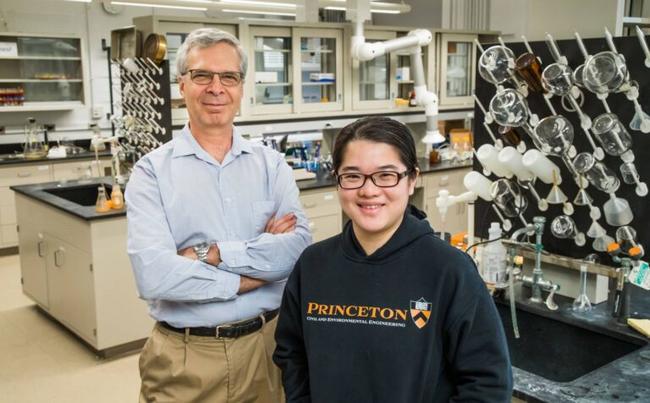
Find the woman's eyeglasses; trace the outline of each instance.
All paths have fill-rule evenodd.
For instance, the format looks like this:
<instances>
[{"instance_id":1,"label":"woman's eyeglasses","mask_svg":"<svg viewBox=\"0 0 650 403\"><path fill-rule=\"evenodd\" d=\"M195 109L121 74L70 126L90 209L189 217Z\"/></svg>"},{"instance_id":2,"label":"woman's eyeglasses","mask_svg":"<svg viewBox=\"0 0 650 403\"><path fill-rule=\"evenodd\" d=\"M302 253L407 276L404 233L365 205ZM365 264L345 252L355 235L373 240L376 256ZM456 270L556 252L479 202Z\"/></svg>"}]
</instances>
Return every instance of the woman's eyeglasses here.
<instances>
[{"instance_id":1,"label":"woman's eyeglasses","mask_svg":"<svg viewBox=\"0 0 650 403\"><path fill-rule=\"evenodd\" d=\"M192 69L183 74L184 75L189 73L193 83L200 85L207 85L212 84L215 74L219 77L220 82L223 86L230 87L239 85L242 81L242 73L233 71L218 72L214 72L206 70L196 69Z\"/></svg>"},{"instance_id":2,"label":"woman's eyeglasses","mask_svg":"<svg viewBox=\"0 0 650 403\"><path fill-rule=\"evenodd\" d=\"M369 174L368 175L359 173L345 173L337 175L337 181L339 186L343 189L349 190L358 189L364 186L369 177L375 186L385 188L395 187L400 181L403 178L409 174L410 170L407 170L401 173L393 171L380 171Z\"/></svg>"}]
</instances>

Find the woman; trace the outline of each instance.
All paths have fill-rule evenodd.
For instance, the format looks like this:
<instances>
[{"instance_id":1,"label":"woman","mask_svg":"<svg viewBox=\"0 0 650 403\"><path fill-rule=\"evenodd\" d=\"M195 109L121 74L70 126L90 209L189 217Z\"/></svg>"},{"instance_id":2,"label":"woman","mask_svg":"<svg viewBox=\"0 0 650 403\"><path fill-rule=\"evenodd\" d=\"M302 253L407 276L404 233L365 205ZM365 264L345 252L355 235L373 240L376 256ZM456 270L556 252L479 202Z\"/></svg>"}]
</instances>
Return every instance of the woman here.
<instances>
[{"instance_id":1,"label":"woman","mask_svg":"<svg viewBox=\"0 0 650 403\"><path fill-rule=\"evenodd\" d=\"M350 220L341 234L308 247L299 259L285 289L276 334L277 347L273 359L282 370L287 402L359 403L374 402L400 403L464 401L505 402L511 399L512 375L503 329L492 301L470 257L437 238L422 212L408 205L409 196L413 194L419 172L413 138L405 126L389 118L368 117L346 126L336 138L333 153L333 167L337 180L341 207Z\"/></svg>"}]
</instances>

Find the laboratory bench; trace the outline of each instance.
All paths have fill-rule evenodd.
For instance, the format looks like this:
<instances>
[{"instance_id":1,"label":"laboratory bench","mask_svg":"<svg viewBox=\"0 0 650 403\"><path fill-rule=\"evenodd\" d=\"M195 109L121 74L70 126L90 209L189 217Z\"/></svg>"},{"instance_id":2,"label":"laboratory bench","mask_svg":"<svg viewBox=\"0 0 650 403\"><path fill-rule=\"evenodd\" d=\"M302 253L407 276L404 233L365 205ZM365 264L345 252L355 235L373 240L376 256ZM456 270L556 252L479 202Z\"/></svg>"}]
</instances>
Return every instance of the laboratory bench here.
<instances>
[{"instance_id":1,"label":"laboratory bench","mask_svg":"<svg viewBox=\"0 0 650 403\"><path fill-rule=\"evenodd\" d=\"M550 311L545 305L528 301L531 289L515 285L518 326L520 338L515 340L508 299L503 296L495 297L495 302L505 330L513 366L514 396L528 402L550 402L554 403L612 401L647 402L650 396L650 340L626 325L620 323L611 315L612 307L608 301L593 306L590 312L576 312L572 310L573 299L556 295L555 300L559 307L558 311ZM650 293L637 287L631 287L631 316L637 318L650 318Z\"/></svg>"}]
</instances>

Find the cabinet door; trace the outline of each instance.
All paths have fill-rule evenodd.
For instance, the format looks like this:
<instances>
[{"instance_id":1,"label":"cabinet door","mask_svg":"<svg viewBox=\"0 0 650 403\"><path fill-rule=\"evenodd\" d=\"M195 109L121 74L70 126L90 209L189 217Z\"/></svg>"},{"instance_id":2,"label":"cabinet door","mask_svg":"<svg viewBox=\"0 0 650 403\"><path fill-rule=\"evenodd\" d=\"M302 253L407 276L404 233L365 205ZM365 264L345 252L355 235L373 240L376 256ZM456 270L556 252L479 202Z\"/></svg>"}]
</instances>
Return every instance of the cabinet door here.
<instances>
[{"instance_id":1,"label":"cabinet door","mask_svg":"<svg viewBox=\"0 0 650 403\"><path fill-rule=\"evenodd\" d=\"M45 308L49 308L47 281L46 261L47 245L43 233L39 232L37 225L30 222L23 222L18 236L18 240L20 251L20 259L22 283L23 291L39 304Z\"/></svg>"},{"instance_id":2,"label":"cabinet door","mask_svg":"<svg viewBox=\"0 0 650 403\"><path fill-rule=\"evenodd\" d=\"M341 217L338 213L333 215L325 216L314 218L310 218L308 223L312 236L313 242L317 242L334 236L340 233L342 228Z\"/></svg>"},{"instance_id":3,"label":"cabinet door","mask_svg":"<svg viewBox=\"0 0 650 403\"><path fill-rule=\"evenodd\" d=\"M268 27L251 27L249 32L253 42L249 46L251 52L249 59L254 70L248 79L252 86L252 95L250 99L250 110L252 114L273 114L292 113L294 101L292 54L292 36L290 28Z\"/></svg>"},{"instance_id":4,"label":"cabinet door","mask_svg":"<svg viewBox=\"0 0 650 403\"><path fill-rule=\"evenodd\" d=\"M95 339L94 331L96 327L94 284L90 255L85 252L66 242L48 234L44 234L44 239L47 245L46 263L49 293L50 313L71 328L83 338L93 343Z\"/></svg>"},{"instance_id":5,"label":"cabinet door","mask_svg":"<svg viewBox=\"0 0 650 403\"><path fill-rule=\"evenodd\" d=\"M67 37L26 36L22 35L0 34L0 41L6 45L7 51L4 55L0 56L0 113L6 107L13 107L15 111L19 111L21 106L25 110L38 110L42 108L47 109L63 103L71 106L80 106L84 101L82 58L82 44L80 38Z\"/></svg>"},{"instance_id":6,"label":"cabinet door","mask_svg":"<svg viewBox=\"0 0 650 403\"><path fill-rule=\"evenodd\" d=\"M393 52L376 58L369 61L352 60L353 74L353 109L393 109L396 95L396 82L395 78L396 64L396 57ZM379 42L395 38L396 32L372 31L366 31L366 42Z\"/></svg>"},{"instance_id":7,"label":"cabinet door","mask_svg":"<svg viewBox=\"0 0 650 403\"><path fill-rule=\"evenodd\" d=\"M448 106L473 105L472 95L474 91L475 80L474 75L475 70L476 50L473 42L476 37L475 35L441 34L440 39L440 82L439 86L440 90L440 106Z\"/></svg>"},{"instance_id":8,"label":"cabinet door","mask_svg":"<svg viewBox=\"0 0 650 403\"><path fill-rule=\"evenodd\" d=\"M295 88L296 112L331 111L338 111L343 109L342 93L343 89L342 54L342 34L340 30L311 29L294 29L293 34L294 49L293 58L293 63L297 71L295 75L297 79Z\"/></svg>"}]
</instances>

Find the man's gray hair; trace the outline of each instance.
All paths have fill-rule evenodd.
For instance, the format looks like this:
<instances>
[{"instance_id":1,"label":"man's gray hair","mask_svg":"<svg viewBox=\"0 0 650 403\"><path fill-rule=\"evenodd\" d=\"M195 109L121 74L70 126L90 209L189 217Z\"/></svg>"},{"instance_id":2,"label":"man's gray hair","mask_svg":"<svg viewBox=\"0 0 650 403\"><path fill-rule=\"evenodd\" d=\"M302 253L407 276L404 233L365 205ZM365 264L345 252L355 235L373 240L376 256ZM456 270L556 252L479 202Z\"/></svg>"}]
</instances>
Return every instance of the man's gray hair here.
<instances>
[{"instance_id":1,"label":"man's gray hair","mask_svg":"<svg viewBox=\"0 0 650 403\"><path fill-rule=\"evenodd\" d=\"M179 76L186 73L188 68L187 63L187 56L190 50L196 47L201 49L210 47L222 42L232 45L238 52L240 60L240 71L244 79L247 69L247 56L239 40L231 34L214 28L199 28L190 33L182 44L178 49L176 57L176 63L177 73Z\"/></svg>"}]
</instances>

